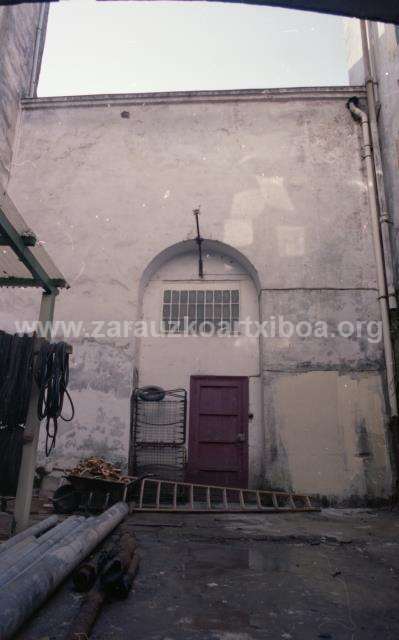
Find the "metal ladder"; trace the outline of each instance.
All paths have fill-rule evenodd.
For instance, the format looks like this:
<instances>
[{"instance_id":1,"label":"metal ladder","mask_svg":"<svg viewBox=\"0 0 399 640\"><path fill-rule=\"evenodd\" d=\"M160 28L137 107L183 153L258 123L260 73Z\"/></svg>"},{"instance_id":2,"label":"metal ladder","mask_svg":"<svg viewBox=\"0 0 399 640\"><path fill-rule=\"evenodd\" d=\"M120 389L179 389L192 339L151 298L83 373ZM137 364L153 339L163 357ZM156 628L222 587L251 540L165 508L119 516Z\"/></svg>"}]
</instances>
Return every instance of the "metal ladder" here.
<instances>
[{"instance_id":1,"label":"metal ladder","mask_svg":"<svg viewBox=\"0 0 399 640\"><path fill-rule=\"evenodd\" d=\"M250 513L269 512L296 512L319 511L318 507L313 506L308 495L287 492L255 490L212 485L205 485L150 478L141 478L138 501L131 505L131 512L209 513L224 513L245 512Z\"/></svg>"}]
</instances>

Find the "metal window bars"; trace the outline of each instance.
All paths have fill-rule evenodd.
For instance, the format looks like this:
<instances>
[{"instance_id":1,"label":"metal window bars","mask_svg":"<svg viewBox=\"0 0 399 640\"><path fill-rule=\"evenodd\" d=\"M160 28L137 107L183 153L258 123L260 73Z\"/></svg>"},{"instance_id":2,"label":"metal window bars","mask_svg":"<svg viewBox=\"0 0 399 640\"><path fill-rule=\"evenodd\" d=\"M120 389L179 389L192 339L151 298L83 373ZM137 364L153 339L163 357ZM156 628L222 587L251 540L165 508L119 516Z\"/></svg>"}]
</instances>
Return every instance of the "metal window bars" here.
<instances>
[{"instance_id":1,"label":"metal window bars","mask_svg":"<svg viewBox=\"0 0 399 640\"><path fill-rule=\"evenodd\" d=\"M203 331L205 333L210 333L217 330L225 334L236 333L238 328L240 302L238 289L202 290L174 290L170 289L164 291L163 296L162 321L163 330L167 333L179 333Z\"/></svg>"}]
</instances>

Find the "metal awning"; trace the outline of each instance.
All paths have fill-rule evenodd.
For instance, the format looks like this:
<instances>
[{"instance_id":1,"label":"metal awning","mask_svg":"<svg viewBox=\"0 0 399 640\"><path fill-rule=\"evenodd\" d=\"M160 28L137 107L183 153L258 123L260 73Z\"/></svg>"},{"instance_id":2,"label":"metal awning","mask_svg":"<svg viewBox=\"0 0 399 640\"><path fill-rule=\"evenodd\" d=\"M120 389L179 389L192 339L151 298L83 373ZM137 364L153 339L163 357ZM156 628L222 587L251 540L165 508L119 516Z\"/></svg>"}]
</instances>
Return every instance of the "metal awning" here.
<instances>
[{"instance_id":1,"label":"metal awning","mask_svg":"<svg viewBox=\"0 0 399 640\"><path fill-rule=\"evenodd\" d=\"M40 338L51 339L51 329L54 316L54 307L59 288L68 287L67 282L52 260L18 211L13 202L6 192L0 191L0 287L35 287L43 289L38 324ZM28 416L25 433L31 437L24 442L14 512L17 529L21 530L28 525L32 496L36 463L40 424L40 419L37 409L38 405L39 389L34 382L29 402Z\"/></svg>"},{"instance_id":2,"label":"metal awning","mask_svg":"<svg viewBox=\"0 0 399 640\"><path fill-rule=\"evenodd\" d=\"M38 287L44 289L48 294L57 290L55 289L68 287L67 282L52 260L18 211L10 197L4 192L0 192L0 286L17 287Z\"/></svg>"}]
</instances>

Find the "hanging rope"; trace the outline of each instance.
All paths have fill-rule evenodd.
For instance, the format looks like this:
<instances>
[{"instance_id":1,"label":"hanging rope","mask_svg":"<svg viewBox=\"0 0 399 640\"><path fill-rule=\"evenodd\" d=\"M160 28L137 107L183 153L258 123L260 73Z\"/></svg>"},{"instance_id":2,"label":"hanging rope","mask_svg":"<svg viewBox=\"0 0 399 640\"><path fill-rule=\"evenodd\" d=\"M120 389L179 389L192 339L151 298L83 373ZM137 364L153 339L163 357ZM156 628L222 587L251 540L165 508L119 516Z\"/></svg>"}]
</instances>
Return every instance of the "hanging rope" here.
<instances>
[{"instance_id":1,"label":"hanging rope","mask_svg":"<svg viewBox=\"0 0 399 640\"><path fill-rule=\"evenodd\" d=\"M56 344L44 343L41 347L38 356L35 378L39 389L38 412L38 416L40 420L46 419L46 456L49 456L55 446L58 428L58 418L68 422L72 420L75 412L73 403L67 388L69 380L69 356L66 343L61 342ZM62 415L65 396L66 395L69 401L71 409L71 415L67 418Z\"/></svg>"}]
</instances>

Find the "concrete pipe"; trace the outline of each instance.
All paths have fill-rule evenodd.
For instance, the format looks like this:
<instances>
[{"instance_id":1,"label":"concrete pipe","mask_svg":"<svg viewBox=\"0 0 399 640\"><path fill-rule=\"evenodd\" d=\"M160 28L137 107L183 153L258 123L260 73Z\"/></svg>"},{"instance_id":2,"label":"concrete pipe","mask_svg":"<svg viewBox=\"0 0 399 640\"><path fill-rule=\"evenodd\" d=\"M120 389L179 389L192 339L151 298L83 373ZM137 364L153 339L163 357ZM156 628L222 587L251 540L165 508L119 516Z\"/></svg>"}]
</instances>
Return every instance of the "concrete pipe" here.
<instances>
[{"instance_id":1,"label":"concrete pipe","mask_svg":"<svg viewBox=\"0 0 399 640\"><path fill-rule=\"evenodd\" d=\"M12 553L18 557L21 557L21 554L25 552L26 549L34 544L37 544L38 539L32 536L29 536L12 547L9 551L5 553L0 555L0 573L4 566L8 566L9 562L7 559Z\"/></svg>"},{"instance_id":2,"label":"concrete pipe","mask_svg":"<svg viewBox=\"0 0 399 640\"><path fill-rule=\"evenodd\" d=\"M70 535L80 535L88 525L87 521L80 523L72 522L69 527L60 532L56 540L49 540L38 549L34 549L32 553L16 565L8 569L5 575L0 577L0 590L27 572L31 574L35 573L36 565L41 562L47 552L59 544L63 544L64 540Z\"/></svg>"},{"instance_id":3,"label":"concrete pipe","mask_svg":"<svg viewBox=\"0 0 399 640\"><path fill-rule=\"evenodd\" d=\"M0 556L0 570L4 568L12 565L19 561L33 549L37 549L42 543L58 535L58 532L64 530L66 522L72 520L69 518L55 527L49 530L39 537L37 538L31 536L22 540L19 544L15 545L5 553ZM73 520L77 520L78 516L72 516ZM84 518L80 516L80 521L84 521Z\"/></svg>"},{"instance_id":4,"label":"concrete pipe","mask_svg":"<svg viewBox=\"0 0 399 640\"><path fill-rule=\"evenodd\" d=\"M27 570L40 559L48 550L59 542L71 532L76 530L86 524L85 517L72 517L48 532L43 536L24 549L18 554L11 552L0 563L1 574L0 577L0 589L10 581L20 574Z\"/></svg>"},{"instance_id":5,"label":"concrete pipe","mask_svg":"<svg viewBox=\"0 0 399 640\"><path fill-rule=\"evenodd\" d=\"M80 534L73 532L67 535L65 539L47 551L41 560L35 567L35 571L26 571L11 582L7 587L0 590L0 639L9 640L27 618L42 605L59 585L98 544L124 519L128 512L128 504L119 502L98 517L93 518L93 522L82 530Z\"/></svg>"},{"instance_id":6,"label":"concrete pipe","mask_svg":"<svg viewBox=\"0 0 399 640\"><path fill-rule=\"evenodd\" d=\"M58 524L58 516L52 515L46 519L26 529L20 533L14 536L0 545L0 556L11 548L30 536L37 537L44 532Z\"/></svg>"}]
</instances>

